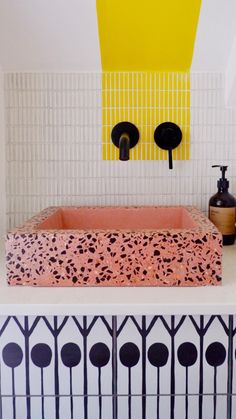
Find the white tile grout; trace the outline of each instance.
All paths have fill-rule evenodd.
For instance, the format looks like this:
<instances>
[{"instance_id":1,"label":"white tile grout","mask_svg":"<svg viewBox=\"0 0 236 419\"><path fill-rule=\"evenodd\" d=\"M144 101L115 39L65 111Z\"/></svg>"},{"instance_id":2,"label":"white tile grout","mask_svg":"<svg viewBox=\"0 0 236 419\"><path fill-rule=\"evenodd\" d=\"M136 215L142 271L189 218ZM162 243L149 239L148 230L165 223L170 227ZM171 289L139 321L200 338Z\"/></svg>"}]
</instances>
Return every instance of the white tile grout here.
<instances>
[{"instance_id":1,"label":"white tile grout","mask_svg":"<svg viewBox=\"0 0 236 419\"><path fill-rule=\"evenodd\" d=\"M112 205L193 204L207 211L207 201L216 190L216 181L220 174L211 168L211 164L225 162L230 165L228 175L231 185L231 192L236 194L236 110L226 109L224 103L224 79L221 74L209 73L191 73L191 161L174 161L174 171L170 173L167 161L132 161L128 162L102 161L101 152L101 138L102 116L101 101L102 89L101 73L67 73L63 74L43 73L5 73L6 134L7 170L7 207L8 227L19 224L34 213L50 205ZM158 92L157 100L161 100L159 95L168 92L168 102L164 105L171 116L170 95L170 84L174 76L170 72L166 89L159 90L161 74L155 75L153 84L146 79L141 95L141 103L128 108L131 118L136 112L139 117L138 126L144 131L149 129L148 121L144 124L143 115L137 111L142 107L147 112L147 95L152 94L153 90ZM178 109L180 113L186 108L187 88L187 78L182 74L178 74L182 81L181 89L185 103ZM134 91L134 77L137 73L132 73L128 84L129 100L134 104L134 97L138 90ZM116 116L120 116L120 100L114 108ZM105 73L106 82L116 75ZM154 106L153 111L157 117L161 109ZM112 91L107 88L106 98L107 102ZM138 73L139 84L145 73ZM108 107L105 112L111 111ZM182 121L185 126L187 121Z\"/></svg>"}]
</instances>

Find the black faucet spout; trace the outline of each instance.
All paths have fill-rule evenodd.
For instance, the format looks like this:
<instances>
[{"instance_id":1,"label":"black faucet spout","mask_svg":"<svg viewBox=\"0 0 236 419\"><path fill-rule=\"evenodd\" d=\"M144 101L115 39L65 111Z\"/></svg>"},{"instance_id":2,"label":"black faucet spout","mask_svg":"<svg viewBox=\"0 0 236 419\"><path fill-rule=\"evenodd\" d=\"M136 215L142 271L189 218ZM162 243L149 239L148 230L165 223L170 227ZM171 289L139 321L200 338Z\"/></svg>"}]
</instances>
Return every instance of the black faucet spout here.
<instances>
[{"instance_id":1,"label":"black faucet spout","mask_svg":"<svg viewBox=\"0 0 236 419\"><path fill-rule=\"evenodd\" d=\"M139 132L136 126L133 124L129 122L121 122L114 126L111 133L111 138L114 145L118 148L119 148L119 160L124 161L128 161L130 158L130 149L134 147L138 142L139 138Z\"/></svg>"},{"instance_id":2,"label":"black faucet spout","mask_svg":"<svg viewBox=\"0 0 236 419\"><path fill-rule=\"evenodd\" d=\"M121 135L119 142L119 159L122 161L128 161L130 157L129 158L130 150L130 138L128 134L126 133L125 133Z\"/></svg>"}]
</instances>

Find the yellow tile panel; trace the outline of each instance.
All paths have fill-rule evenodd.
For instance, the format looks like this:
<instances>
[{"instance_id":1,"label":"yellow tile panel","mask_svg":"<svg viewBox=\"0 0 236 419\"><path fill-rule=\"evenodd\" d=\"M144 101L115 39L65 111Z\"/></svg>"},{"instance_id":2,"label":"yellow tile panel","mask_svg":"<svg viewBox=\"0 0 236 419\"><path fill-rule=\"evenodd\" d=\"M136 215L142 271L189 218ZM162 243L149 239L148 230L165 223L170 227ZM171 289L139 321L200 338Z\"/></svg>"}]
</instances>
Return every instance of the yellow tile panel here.
<instances>
[{"instance_id":1,"label":"yellow tile panel","mask_svg":"<svg viewBox=\"0 0 236 419\"><path fill-rule=\"evenodd\" d=\"M104 160L118 160L119 156L118 149L111 143L111 130L118 122L127 121L134 123L138 127L140 134L140 139L138 145L130 151L130 160L155 160L168 158L167 152L159 149L154 141L154 133L156 126L163 122L170 121L175 123L180 126L183 134L183 138L179 147L173 151L173 158L181 160L189 159L190 135L190 77L189 72L176 73L164 72L122 72L116 73L104 72L102 78L102 122L103 126L102 135L102 156Z\"/></svg>"}]
</instances>

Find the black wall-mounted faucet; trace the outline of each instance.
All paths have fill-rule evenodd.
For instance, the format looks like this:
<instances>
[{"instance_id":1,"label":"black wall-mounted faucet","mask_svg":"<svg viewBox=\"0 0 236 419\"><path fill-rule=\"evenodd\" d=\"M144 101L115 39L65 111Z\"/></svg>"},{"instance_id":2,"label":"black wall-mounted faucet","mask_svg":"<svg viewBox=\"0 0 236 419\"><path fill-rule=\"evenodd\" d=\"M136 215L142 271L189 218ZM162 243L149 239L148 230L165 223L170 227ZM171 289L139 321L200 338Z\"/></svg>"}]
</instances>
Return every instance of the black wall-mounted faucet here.
<instances>
[{"instance_id":1,"label":"black wall-mounted faucet","mask_svg":"<svg viewBox=\"0 0 236 419\"><path fill-rule=\"evenodd\" d=\"M181 143L182 137L182 132L178 125L172 122L164 122L159 125L156 129L154 133L154 139L156 144L161 148L168 151L169 163L169 169L173 169L173 165L172 150L176 148Z\"/></svg>"},{"instance_id":2,"label":"black wall-mounted faucet","mask_svg":"<svg viewBox=\"0 0 236 419\"><path fill-rule=\"evenodd\" d=\"M139 132L136 126L133 124L129 122L121 122L119 123L113 127L111 134L111 138L114 145L119 148L119 158L121 161L125 161L129 160L130 156L130 149L134 147L138 142L139 138Z\"/></svg>"}]
</instances>

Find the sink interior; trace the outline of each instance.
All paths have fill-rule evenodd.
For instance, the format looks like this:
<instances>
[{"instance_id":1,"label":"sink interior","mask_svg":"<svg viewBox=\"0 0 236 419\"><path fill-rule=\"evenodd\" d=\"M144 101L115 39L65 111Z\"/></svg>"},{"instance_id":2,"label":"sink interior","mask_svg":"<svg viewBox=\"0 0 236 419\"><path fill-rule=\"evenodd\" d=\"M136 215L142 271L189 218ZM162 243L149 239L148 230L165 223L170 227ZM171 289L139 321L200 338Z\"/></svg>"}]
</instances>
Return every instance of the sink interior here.
<instances>
[{"instance_id":1,"label":"sink interior","mask_svg":"<svg viewBox=\"0 0 236 419\"><path fill-rule=\"evenodd\" d=\"M189 213L185 208L177 207L144 207L138 208L134 207L130 208L108 207L97 207L95 208L81 207L79 208L60 208L42 222L37 225L35 229L42 230L127 230L131 230L135 231L146 230L173 229L190 229L198 227L191 217Z\"/></svg>"}]
</instances>

